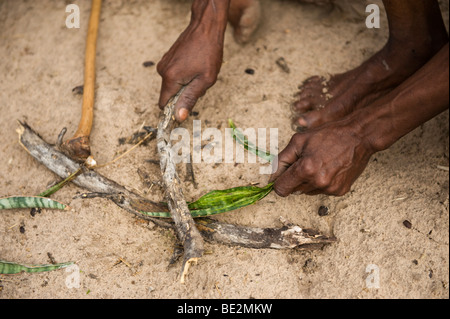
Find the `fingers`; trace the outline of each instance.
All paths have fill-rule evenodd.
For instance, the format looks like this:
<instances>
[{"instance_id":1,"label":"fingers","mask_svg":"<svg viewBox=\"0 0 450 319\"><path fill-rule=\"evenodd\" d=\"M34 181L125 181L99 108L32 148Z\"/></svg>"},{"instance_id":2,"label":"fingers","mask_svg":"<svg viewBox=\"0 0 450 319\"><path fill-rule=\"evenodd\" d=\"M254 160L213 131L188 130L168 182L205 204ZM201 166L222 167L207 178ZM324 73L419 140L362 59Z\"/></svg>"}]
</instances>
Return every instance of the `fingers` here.
<instances>
[{"instance_id":1,"label":"fingers","mask_svg":"<svg viewBox=\"0 0 450 319\"><path fill-rule=\"evenodd\" d=\"M306 194L311 193L317 190L315 186L311 184L305 176L303 176L302 167L303 161L299 160L292 165L280 176L276 180L274 186L274 190L280 197L285 197L293 193L299 192L302 194Z\"/></svg>"},{"instance_id":2,"label":"fingers","mask_svg":"<svg viewBox=\"0 0 450 319\"><path fill-rule=\"evenodd\" d=\"M309 135L296 133L291 139L288 145L278 156L279 165L277 171L271 176L270 181L274 181L274 190L279 196L284 197L297 192L310 195L324 193L331 182L331 175L322 166L322 160L313 156L306 150Z\"/></svg>"},{"instance_id":3,"label":"fingers","mask_svg":"<svg viewBox=\"0 0 450 319\"><path fill-rule=\"evenodd\" d=\"M187 84L183 92L179 98L177 103L175 106L175 117L178 122L183 122L188 116L190 112L193 108L199 98L205 94L208 85L197 79L193 79L189 84ZM159 102L159 106L162 110L166 106L170 99L178 93L184 85L176 81L171 80L163 77Z\"/></svg>"},{"instance_id":4,"label":"fingers","mask_svg":"<svg viewBox=\"0 0 450 319\"><path fill-rule=\"evenodd\" d=\"M206 83L199 79L195 79L189 83L184 90L175 106L175 117L178 122L183 122L188 116L197 102L199 98L203 96L206 92L206 90L213 84Z\"/></svg>"},{"instance_id":5,"label":"fingers","mask_svg":"<svg viewBox=\"0 0 450 319\"><path fill-rule=\"evenodd\" d=\"M177 94L182 87L183 86L176 81L172 80L171 80L164 76L162 82L161 86L159 102L158 103L161 110L166 106L171 98Z\"/></svg>"},{"instance_id":6,"label":"fingers","mask_svg":"<svg viewBox=\"0 0 450 319\"><path fill-rule=\"evenodd\" d=\"M178 122L183 122L188 116L197 102L199 98L203 96L206 92L216 81L217 75L209 76L196 75L192 78L179 78L179 75L175 76L161 72L162 80L159 102L160 109L164 108L172 97L176 95L180 91L183 86L185 86L184 90L175 106L175 117Z\"/></svg>"},{"instance_id":7,"label":"fingers","mask_svg":"<svg viewBox=\"0 0 450 319\"><path fill-rule=\"evenodd\" d=\"M284 150L279 153L277 162L278 166L276 172L270 177L269 182L275 181L280 176L292 165L300 158L302 147L303 149L303 143L304 137L300 134L294 134L290 141Z\"/></svg>"}]
</instances>

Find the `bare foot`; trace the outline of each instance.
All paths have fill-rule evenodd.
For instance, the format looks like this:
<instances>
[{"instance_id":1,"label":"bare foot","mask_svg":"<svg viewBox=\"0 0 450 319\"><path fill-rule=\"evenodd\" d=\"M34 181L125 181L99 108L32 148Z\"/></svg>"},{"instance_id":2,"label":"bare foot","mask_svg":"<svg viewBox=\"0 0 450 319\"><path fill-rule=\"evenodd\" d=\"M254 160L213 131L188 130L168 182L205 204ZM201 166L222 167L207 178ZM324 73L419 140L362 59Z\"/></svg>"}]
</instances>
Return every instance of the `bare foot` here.
<instances>
[{"instance_id":1,"label":"bare foot","mask_svg":"<svg viewBox=\"0 0 450 319\"><path fill-rule=\"evenodd\" d=\"M234 37L236 41L241 44L244 44L250 41L251 37L254 33L258 27L260 21L261 15L261 8L259 0L231 0L228 17L228 19L234 30Z\"/></svg>"},{"instance_id":2,"label":"bare foot","mask_svg":"<svg viewBox=\"0 0 450 319\"><path fill-rule=\"evenodd\" d=\"M307 79L299 88L298 99L292 106L293 116L293 130L300 131L319 126L324 123L337 120L354 111L367 105L382 95L393 89L414 73L448 42L448 37L438 8L432 7L429 11L427 16L421 17L424 22L410 29L406 27L398 28L391 32L389 41L379 52L355 69L345 73L332 76L328 79L318 76ZM410 17L414 21L417 17Z\"/></svg>"}]
</instances>

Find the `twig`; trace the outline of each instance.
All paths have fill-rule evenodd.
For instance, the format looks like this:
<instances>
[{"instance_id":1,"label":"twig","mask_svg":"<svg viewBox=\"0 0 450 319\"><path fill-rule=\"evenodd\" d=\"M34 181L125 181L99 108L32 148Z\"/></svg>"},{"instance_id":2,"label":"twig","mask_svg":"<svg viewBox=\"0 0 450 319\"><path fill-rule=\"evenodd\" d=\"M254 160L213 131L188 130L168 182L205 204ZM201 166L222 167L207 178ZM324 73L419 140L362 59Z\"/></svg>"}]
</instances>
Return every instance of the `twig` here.
<instances>
[{"instance_id":1,"label":"twig","mask_svg":"<svg viewBox=\"0 0 450 319\"><path fill-rule=\"evenodd\" d=\"M87 170L76 177L72 182L78 186L85 188L94 193L102 193L109 194L108 198L122 208L136 215L142 215L138 211L168 211L164 206L146 199L134 193L129 191L124 187L91 170ZM19 143L25 148L28 153L60 177L65 178L71 172L77 171L81 165L44 141L25 123L19 122L20 126L17 130L19 134ZM143 218L153 221L154 223L164 227L172 227L167 222L153 218Z\"/></svg>"},{"instance_id":2,"label":"twig","mask_svg":"<svg viewBox=\"0 0 450 319\"><path fill-rule=\"evenodd\" d=\"M180 278L181 283L185 283L185 277L191 264L197 262L198 259L202 257L204 248L203 244L203 240L195 224L183 194L180 180L176 171L176 166L171 148L170 133L175 123L174 108L177 101L183 90L182 88L167 104L158 126L157 139L157 147L160 158L160 165L168 204L172 219L173 219L178 237L184 248L184 258Z\"/></svg>"},{"instance_id":3,"label":"twig","mask_svg":"<svg viewBox=\"0 0 450 319\"><path fill-rule=\"evenodd\" d=\"M209 218L196 218L196 225L204 239L211 242L251 248L290 249L296 248L301 249L314 249L336 241L335 237L328 237L311 230L302 229L298 226L287 223L281 228L259 228L233 225L219 222ZM168 211L165 206L150 201L132 192L92 170L83 172L72 181L73 183L94 193L98 196L106 197L122 208L140 218L152 221L158 226L173 229L173 224L160 219L147 216L140 212L145 211ZM19 122L20 126L17 131L19 135L19 142L29 154L53 172L61 177L67 176L67 172L74 172L80 165L44 141L25 123Z\"/></svg>"},{"instance_id":4,"label":"twig","mask_svg":"<svg viewBox=\"0 0 450 319\"><path fill-rule=\"evenodd\" d=\"M118 156L112 160L104 164L100 164L96 166L98 168L107 166L114 163L132 151L140 145L151 136L153 135L153 132L150 132L142 139L128 150L122 154Z\"/></svg>"},{"instance_id":5,"label":"twig","mask_svg":"<svg viewBox=\"0 0 450 319\"><path fill-rule=\"evenodd\" d=\"M299 247L306 249L313 249L322 247L325 244L336 242L335 238L322 235L313 230L305 229L293 224L287 225L280 228L259 228L233 225L222 223L212 219L205 218L196 220L197 226L201 231L202 236L207 240L211 242L218 242L226 244L259 249L267 248L276 249L291 249Z\"/></svg>"},{"instance_id":6,"label":"twig","mask_svg":"<svg viewBox=\"0 0 450 319\"><path fill-rule=\"evenodd\" d=\"M101 7L102 0L92 0L92 4L88 30L86 41L84 75L82 111L81 117L78 128L73 137L61 144L62 149L71 157L80 162L85 162L91 155L89 140L93 122L94 102L95 78L95 66L96 48Z\"/></svg>"},{"instance_id":7,"label":"twig","mask_svg":"<svg viewBox=\"0 0 450 319\"><path fill-rule=\"evenodd\" d=\"M198 184L196 181L193 167L192 160L192 154L189 154L190 158L190 159L186 164L186 168L187 174L185 180L186 181L190 180L196 190L198 188Z\"/></svg>"}]
</instances>

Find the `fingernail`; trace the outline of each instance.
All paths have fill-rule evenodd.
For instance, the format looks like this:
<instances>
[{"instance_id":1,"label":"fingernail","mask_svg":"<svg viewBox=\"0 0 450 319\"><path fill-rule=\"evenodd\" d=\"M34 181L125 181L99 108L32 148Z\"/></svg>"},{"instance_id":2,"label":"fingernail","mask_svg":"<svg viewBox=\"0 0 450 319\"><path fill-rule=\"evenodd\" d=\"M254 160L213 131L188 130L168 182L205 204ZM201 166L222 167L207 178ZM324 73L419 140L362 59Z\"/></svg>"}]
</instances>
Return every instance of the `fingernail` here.
<instances>
[{"instance_id":1,"label":"fingernail","mask_svg":"<svg viewBox=\"0 0 450 319\"><path fill-rule=\"evenodd\" d=\"M300 133L304 132L308 129L305 127L299 126L297 122L298 121L295 121L291 123L291 127L293 131Z\"/></svg>"},{"instance_id":2,"label":"fingernail","mask_svg":"<svg viewBox=\"0 0 450 319\"><path fill-rule=\"evenodd\" d=\"M178 117L180 121L183 121L187 118L189 113L187 109L183 108L181 108L178 112Z\"/></svg>"},{"instance_id":3,"label":"fingernail","mask_svg":"<svg viewBox=\"0 0 450 319\"><path fill-rule=\"evenodd\" d=\"M299 117L297 121L299 126L306 128L308 125L307 121L306 120L302 115L301 117Z\"/></svg>"}]
</instances>

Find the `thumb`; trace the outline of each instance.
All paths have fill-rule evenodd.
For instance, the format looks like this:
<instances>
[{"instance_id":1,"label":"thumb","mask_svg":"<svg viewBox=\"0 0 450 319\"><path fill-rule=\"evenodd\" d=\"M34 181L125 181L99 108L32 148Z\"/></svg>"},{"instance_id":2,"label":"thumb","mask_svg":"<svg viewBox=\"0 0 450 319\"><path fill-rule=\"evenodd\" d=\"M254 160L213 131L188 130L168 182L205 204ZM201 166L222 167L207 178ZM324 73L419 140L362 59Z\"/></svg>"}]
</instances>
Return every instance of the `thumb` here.
<instances>
[{"instance_id":1,"label":"thumb","mask_svg":"<svg viewBox=\"0 0 450 319\"><path fill-rule=\"evenodd\" d=\"M298 133L293 135L290 141L286 147L279 153L278 158L277 168L274 174L271 175L269 182L275 182L280 176L284 174L286 170L298 160L300 156L304 141L303 135Z\"/></svg>"},{"instance_id":2,"label":"thumb","mask_svg":"<svg viewBox=\"0 0 450 319\"><path fill-rule=\"evenodd\" d=\"M197 102L199 98L203 96L207 92L205 87L199 80L195 79L185 87L175 106L175 110L174 113L175 117L178 122L183 122L188 116Z\"/></svg>"}]
</instances>

